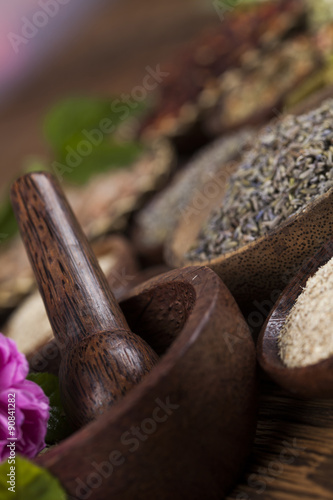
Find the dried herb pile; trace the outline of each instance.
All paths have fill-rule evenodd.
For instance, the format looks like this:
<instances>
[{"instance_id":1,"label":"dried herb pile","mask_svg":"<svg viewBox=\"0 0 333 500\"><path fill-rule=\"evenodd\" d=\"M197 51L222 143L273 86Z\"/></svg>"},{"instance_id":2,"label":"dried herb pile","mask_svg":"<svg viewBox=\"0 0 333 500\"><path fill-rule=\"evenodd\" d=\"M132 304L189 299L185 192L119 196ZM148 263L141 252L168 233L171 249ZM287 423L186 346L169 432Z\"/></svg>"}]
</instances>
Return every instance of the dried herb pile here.
<instances>
[{"instance_id":1,"label":"dried herb pile","mask_svg":"<svg viewBox=\"0 0 333 500\"><path fill-rule=\"evenodd\" d=\"M195 121L211 137L218 136L222 131L231 130L237 127L259 123L262 124L273 116L272 110L275 106L280 109L285 96L321 65L321 56L311 34L308 30L308 8L303 0L279 0L245 7L241 4L228 12L225 20L216 26L202 31L187 50L182 51L169 64L163 66L171 75L161 83L159 104L144 122L142 129L144 134L149 136L182 134ZM250 101L244 93L245 86L251 92Z\"/></svg>"},{"instance_id":2,"label":"dried herb pile","mask_svg":"<svg viewBox=\"0 0 333 500\"><path fill-rule=\"evenodd\" d=\"M292 215L302 210L310 202L330 189L333 185L333 100L329 99L318 108L302 116L288 116L263 129L254 144L252 149L245 154L238 169L229 180L227 190L220 207L213 215L201 233L195 246L189 253L188 257L192 260L203 260L210 259L243 246L275 229Z\"/></svg>"},{"instance_id":3,"label":"dried herb pile","mask_svg":"<svg viewBox=\"0 0 333 500\"><path fill-rule=\"evenodd\" d=\"M174 229L176 225L189 203L194 193L202 188L205 183L211 181L214 176L229 162L240 157L242 150L250 141L255 133L248 130L244 130L232 135L217 140L197 153L187 166L177 173L171 184L159 194L140 212L136 218L136 225L140 232L140 237L141 241L144 246L156 246L163 245L165 241Z\"/></svg>"},{"instance_id":4,"label":"dried herb pile","mask_svg":"<svg viewBox=\"0 0 333 500\"><path fill-rule=\"evenodd\" d=\"M280 355L285 364L290 368L303 367L317 363L333 355L332 305L333 297L333 258L323 266L310 278L309 278L303 291L299 296L288 316L285 324L280 333L279 342Z\"/></svg>"}]
</instances>

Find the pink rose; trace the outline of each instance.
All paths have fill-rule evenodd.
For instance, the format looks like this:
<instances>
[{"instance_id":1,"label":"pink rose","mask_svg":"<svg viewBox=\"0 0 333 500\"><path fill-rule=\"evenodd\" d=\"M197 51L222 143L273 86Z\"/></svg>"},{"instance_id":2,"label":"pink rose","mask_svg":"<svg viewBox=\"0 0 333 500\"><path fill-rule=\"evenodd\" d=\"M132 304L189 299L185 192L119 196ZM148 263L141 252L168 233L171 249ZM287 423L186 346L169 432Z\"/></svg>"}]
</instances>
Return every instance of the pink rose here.
<instances>
[{"instance_id":1,"label":"pink rose","mask_svg":"<svg viewBox=\"0 0 333 500\"><path fill-rule=\"evenodd\" d=\"M7 388L24 381L28 373L29 369L28 363L24 355L17 350L16 344L13 340L6 337L2 334L0 334L0 389Z\"/></svg>"},{"instance_id":2,"label":"pink rose","mask_svg":"<svg viewBox=\"0 0 333 500\"><path fill-rule=\"evenodd\" d=\"M4 460L9 456L10 450L7 445L11 442L15 442L15 453L19 453L28 457L32 458L45 447L45 438L49 416L49 401L41 388L33 382L25 379L29 370L27 361L24 355L19 352L14 341L0 334L0 462ZM7 425L12 425L8 418L12 420L11 416L15 416L14 435L11 435Z\"/></svg>"}]
</instances>

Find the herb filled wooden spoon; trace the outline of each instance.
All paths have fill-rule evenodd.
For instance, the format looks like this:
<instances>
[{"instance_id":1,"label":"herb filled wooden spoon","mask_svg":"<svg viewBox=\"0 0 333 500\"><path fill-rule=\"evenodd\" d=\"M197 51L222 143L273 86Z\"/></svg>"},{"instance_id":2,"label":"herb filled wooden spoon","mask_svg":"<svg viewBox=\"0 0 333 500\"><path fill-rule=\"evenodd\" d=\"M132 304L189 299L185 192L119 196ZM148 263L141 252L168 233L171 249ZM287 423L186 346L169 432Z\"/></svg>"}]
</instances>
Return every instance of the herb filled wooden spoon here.
<instances>
[{"instance_id":1,"label":"herb filled wooden spoon","mask_svg":"<svg viewBox=\"0 0 333 500\"><path fill-rule=\"evenodd\" d=\"M134 219L133 238L136 248L145 260L156 261L163 261L164 248L165 244L174 230L181 215L193 197L193 193L198 193L202 214L203 210L208 218L211 208L211 204L219 197L219 184L225 175L224 165L229 164L231 174L235 168L236 160L240 158L242 150L249 144L254 135L254 131L249 129L243 129L237 133L218 139L208 146L200 150L174 177L168 186L159 193L140 211L136 215ZM200 196L200 190L207 185L208 197Z\"/></svg>"},{"instance_id":2,"label":"herb filled wooden spoon","mask_svg":"<svg viewBox=\"0 0 333 500\"><path fill-rule=\"evenodd\" d=\"M213 259L200 262L216 272L228 287L243 311L249 312L254 306L254 302L259 302L266 299L272 300L277 291L281 292L285 286L300 268L306 259L310 258L333 234L333 189L326 194L322 195L305 209L302 213L292 216L276 230L237 250L229 252ZM189 247L189 242L194 241L192 232L198 229L197 221L187 225L182 223L170 243L173 248L167 250L167 262L174 267L184 265L199 265L198 261L193 262L183 257L179 258L179 254L184 254Z\"/></svg>"},{"instance_id":3,"label":"herb filled wooden spoon","mask_svg":"<svg viewBox=\"0 0 333 500\"><path fill-rule=\"evenodd\" d=\"M60 345L62 359L59 376L59 381L65 410L74 425L79 427L94 419L104 412L147 374L158 360L156 353L139 337L132 333L112 293L96 259L60 188L51 175L43 172L25 175L17 180L12 187L12 201L22 237L43 299L55 337Z\"/></svg>"},{"instance_id":4,"label":"herb filled wooden spoon","mask_svg":"<svg viewBox=\"0 0 333 500\"><path fill-rule=\"evenodd\" d=\"M283 292L270 314L260 334L257 347L257 354L259 362L264 371L275 381L287 390L299 396L318 398L333 398L333 355L326 355L316 362L312 363L299 363L301 352L297 352L298 358L297 367L289 367L283 359L281 348L281 336L295 304L301 295L305 293L309 285L309 278L314 277L320 268L322 269L333 257L333 240L330 240L303 266ZM318 327L312 331L311 340L308 338L304 339L305 331L299 332L303 334L302 341L311 342L313 345L305 346L308 350L316 347L316 342L321 342L320 321ZM311 303L307 302L308 306L311 314ZM320 302L323 300L323 292L321 292ZM303 308L303 314L308 313Z\"/></svg>"},{"instance_id":5,"label":"herb filled wooden spoon","mask_svg":"<svg viewBox=\"0 0 333 500\"><path fill-rule=\"evenodd\" d=\"M216 200L215 209L209 217L197 206L195 200L191 201L170 241L167 251L167 260L170 265L176 266L202 263L209 266L221 277L243 309L253 309L253 302L269 299L272 292L281 291L300 268L304 261L312 256L333 234L333 147L332 106L333 102L330 98L317 108L302 116L286 116L266 126L254 141L251 149L244 154L236 172L228 176L227 166L224 184L220 184L220 198Z\"/></svg>"}]
</instances>

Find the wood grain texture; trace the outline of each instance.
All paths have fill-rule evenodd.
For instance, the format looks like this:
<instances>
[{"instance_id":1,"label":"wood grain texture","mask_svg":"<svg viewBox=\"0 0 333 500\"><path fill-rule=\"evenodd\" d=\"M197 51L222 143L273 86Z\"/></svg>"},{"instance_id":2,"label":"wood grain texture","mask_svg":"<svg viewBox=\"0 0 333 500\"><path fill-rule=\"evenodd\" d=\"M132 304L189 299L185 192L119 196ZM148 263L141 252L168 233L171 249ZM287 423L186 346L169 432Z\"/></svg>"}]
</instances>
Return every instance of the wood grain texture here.
<instances>
[{"instance_id":1,"label":"wood grain texture","mask_svg":"<svg viewBox=\"0 0 333 500\"><path fill-rule=\"evenodd\" d=\"M50 321L59 341L65 343L109 329L127 329L128 325L123 315L114 312L118 306L93 253L67 202L61 189L48 173L33 173L18 179L12 188L12 202L18 221L22 237L44 302L53 306L47 308Z\"/></svg>"},{"instance_id":2,"label":"wood grain texture","mask_svg":"<svg viewBox=\"0 0 333 500\"><path fill-rule=\"evenodd\" d=\"M115 265L116 272L110 272L107 277L110 286L118 300L122 300L134 287L144 283L154 277L172 270L166 266L156 266L145 269L137 273L133 269L133 262L127 258L124 263L124 254L121 259ZM52 339L46 343L42 344L27 357L31 371L42 372L46 370L51 373L58 374L61 360L60 351L56 340ZM136 333L145 338L150 345L158 354L159 345L154 341L156 334L149 337L149 332L140 331ZM131 315L131 308L127 308L123 311L130 321ZM165 325L162 321L160 326L163 326L163 330L167 336L171 336L169 332L165 332ZM95 253L101 250L98 244L94 248ZM134 324L132 329L135 329L141 325ZM113 248L111 244L109 250ZM111 235L110 239L115 238ZM130 274L127 275L127 269ZM101 247L104 248L104 243ZM124 268L126 272L124 275ZM165 294L168 288L166 288Z\"/></svg>"},{"instance_id":3,"label":"wood grain texture","mask_svg":"<svg viewBox=\"0 0 333 500\"><path fill-rule=\"evenodd\" d=\"M298 500L302 499L317 500L331 500L333 496L333 400L299 399L291 395L271 382L266 382L262 385L259 418L254 448L242 479L232 493L227 496L227 500Z\"/></svg>"},{"instance_id":4,"label":"wood grain texture","mask_svg":"<svg viewBox=\"0 0 333 500\"><path fill-rule=\"evenodd\" d=\"M146 338L161 354L160 362L139 384L109 411L62 443L37 459L37 463L47 468L60 479L72 499L86 498L96 500L120 499L125 500L184 500L220 499L234 485L251 447L256 426L257 392L254 345L248 328L234 299L215 273L206 267L190 267L170 272L155 278L133 290L121 304L136 332L146 332ZM234 339L242 340L232 349Z\"/></svg>"},{"instance_id":5,"label":"wood grain texture","mask_svg":"<svg viewBox=\"0 0 333 500\"><path fill-rule=\"evenodd\" d=\"M306 285L307 280L316 273L319 268L327 263L333 256L333 239L325 245L303 266L283 292L279 299L272 310L263 327L258 340L257 353L259 362L264 371L274 380L287 390L300 396L309 397L316 397L333 398L333 358L332 356L318 363L304 367L296 368L288 368L283 362L279 354L278 337L287 317L297 298L301 293ZM317 336L320 332L313 331L314 343Z\"/></svg>"},{"instance_id":6,"label":"wood grain texture","mask_svg":"<svg viewBox=\"0 0 333 500\"><path fill-rule=\"evenodd\" d=\"M28 174L18 179L12 187L12 201L22 237L43 299L53 331L62 355L62 361L59 374L63 402L65 410L74 425L78 427L92 420L120 398L152 368L158 359L156 353L140 338L131 333L127 323L115 299L84 234L66 200L60 187L51 175L44 172Z\"/></svg>"},{"instance_id":7,"label":"wood grain texture","mask_svg":"<svg viewBox=\"0 0 333 500\"><path fill-rule=\"evenodd\" d=\"M244 314L254 301L261 301L266 299L277 290L281 292L305 262L333 236L333 189L331 188L327 193L320 196L298 214L291 216L275 230L251 243L219 257L199 263L208 266L218 274L232 293ZM181 219L178 227L170 240L166 253L168 264L174 266L193 265L200 264L186 260L186 253L194 245L203 224L199 213L199 217L192 217L191 222ZM215 207L220 206L221 200L217 198ZM227 174L224 182L227 182L229 176Z\"/></svg>"}]
</instances>

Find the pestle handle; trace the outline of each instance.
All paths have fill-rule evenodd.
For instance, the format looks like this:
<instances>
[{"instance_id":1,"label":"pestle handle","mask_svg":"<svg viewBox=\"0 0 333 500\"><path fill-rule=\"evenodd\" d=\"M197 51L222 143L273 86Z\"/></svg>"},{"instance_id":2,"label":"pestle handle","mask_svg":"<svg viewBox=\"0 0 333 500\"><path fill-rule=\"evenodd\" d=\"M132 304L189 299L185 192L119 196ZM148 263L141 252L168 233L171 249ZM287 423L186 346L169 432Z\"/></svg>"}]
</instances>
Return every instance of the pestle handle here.
<instances>
[{"instance_id":1,"label":"pestle handle","mask_svg":"<svg viewBox=\"0 0 333 500\"><path fill-rule=\"evenodd\" d=\"M131 332L125 318L112 293L86 238L64 196L60 187L51 175L44 172L34 172L19 178L12 187L12 202L22 235L55 336L61 349L61 360L59 372L59 382L64 409L75 427L79 427L95 419L121 398L151 370L158 360L156 353L138 336Z\"/></svg>"},{"instance_id":2,"label":"pestle handle","mask_svg":"<svg viewBox=\"0 0 333 500\"><path fill-rule=\"evenodd\" d=\"M100 331L129 330L126 320L113 295L86 238L58 184L49 173L35 172L19 178L12 187L12 202L26 248L55 336L60 343L75 342Z\"/></svg>"}]
</instances>

